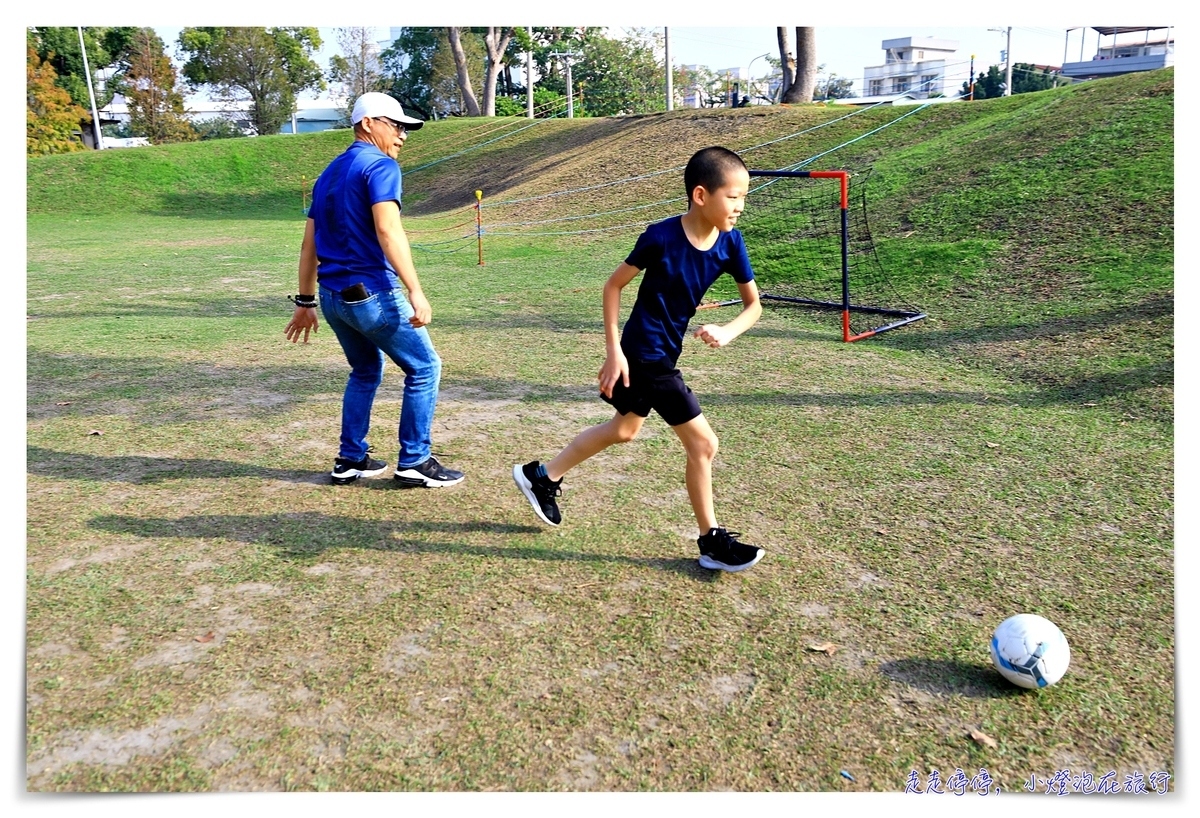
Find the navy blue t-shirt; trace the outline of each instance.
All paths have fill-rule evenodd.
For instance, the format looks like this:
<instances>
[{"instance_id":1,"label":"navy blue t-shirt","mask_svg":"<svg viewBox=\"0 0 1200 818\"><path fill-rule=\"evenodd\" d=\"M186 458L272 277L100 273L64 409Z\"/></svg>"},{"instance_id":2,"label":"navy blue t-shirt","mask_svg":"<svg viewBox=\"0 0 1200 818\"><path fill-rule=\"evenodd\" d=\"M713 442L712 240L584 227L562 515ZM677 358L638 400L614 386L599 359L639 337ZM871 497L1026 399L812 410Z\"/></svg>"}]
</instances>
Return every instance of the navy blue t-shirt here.
<instances>
[{"instance_id":1,"label":"navy blue t-shirt","mask_svg":"<svg viewBox=\"0 0 1200 818\"><path fill-rule=\"evenodd\" d=\"M357 283L363 283L370 293L398 288L399 282L378 241L371 206L379 202L395 201L399 207L402 186L400 169L397 162L370 143L357 139L321 173L314 185L312 205L308 213L314 222L319 283L334 290L340 290Z\"/></svg>"},{"instance_id":2,"label":"navy blue t-shirt","mask_svg":"<svg viewBox=\"0 0 1200 818\"><path fill-rule=\"evenodd\" d=\"M628 359L642 361L668 360L673 367L681 353L683 340L689 322L708 289L722 273L729 273L739 284L751 281L754 277L742 236L738 230L720 232L714 245L708 250L699 250L687 239L680 215L647 226L625 262L644 271L634 306L623 330L621 346Z\"/></svg>"}]
</instances>

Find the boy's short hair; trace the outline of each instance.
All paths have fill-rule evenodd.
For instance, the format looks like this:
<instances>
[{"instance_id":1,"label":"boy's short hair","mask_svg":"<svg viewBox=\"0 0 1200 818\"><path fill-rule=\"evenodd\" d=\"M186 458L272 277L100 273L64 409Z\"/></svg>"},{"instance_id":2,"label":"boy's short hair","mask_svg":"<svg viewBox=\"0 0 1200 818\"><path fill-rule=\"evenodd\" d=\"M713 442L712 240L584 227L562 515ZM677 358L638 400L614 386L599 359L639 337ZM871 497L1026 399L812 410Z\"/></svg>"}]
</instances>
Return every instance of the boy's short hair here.
<instances>
[{"instance_id":1,"label":"boy's short hair","mask_svg":"<svg viewBox=\"0 0 1200 818\"><path fill-rule=\"evenodd\" d=\"M687 163L684 173L684 182L689 204L690 205L694 189L698 186L703 186L709 191L714 191L725 184L729 173L738 169L747 170L746 166L742 159L731 150L718 146L711 146L696 152Z\"/></svg>"}]
</instances>

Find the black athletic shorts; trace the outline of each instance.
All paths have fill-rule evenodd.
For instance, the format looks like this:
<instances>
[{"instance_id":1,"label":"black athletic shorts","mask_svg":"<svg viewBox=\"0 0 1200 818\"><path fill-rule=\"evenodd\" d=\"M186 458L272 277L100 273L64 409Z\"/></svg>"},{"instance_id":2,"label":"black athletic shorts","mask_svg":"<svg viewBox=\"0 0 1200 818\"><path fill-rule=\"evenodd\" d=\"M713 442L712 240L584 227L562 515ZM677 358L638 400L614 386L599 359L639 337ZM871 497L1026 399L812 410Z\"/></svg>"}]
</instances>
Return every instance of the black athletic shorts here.
<instances>
[{"instance_id":1,"label":"black athletic shorts","mask_svg":"<svg viewBox=\"0 0 1200 818\"><path fill-rule=\"evenodd\" d=\"M702 414L698 400L690 388L685 384L681 372L665 359L654 362L629 361L629 387L625 387L623 381L619 377L613 388L611 398L601 395L602 399L612 405L622 416L631 412L641 417L648 417L651 410L657 411L670 426L679 426L692 420Z\"/></svg>"}]
</instances>

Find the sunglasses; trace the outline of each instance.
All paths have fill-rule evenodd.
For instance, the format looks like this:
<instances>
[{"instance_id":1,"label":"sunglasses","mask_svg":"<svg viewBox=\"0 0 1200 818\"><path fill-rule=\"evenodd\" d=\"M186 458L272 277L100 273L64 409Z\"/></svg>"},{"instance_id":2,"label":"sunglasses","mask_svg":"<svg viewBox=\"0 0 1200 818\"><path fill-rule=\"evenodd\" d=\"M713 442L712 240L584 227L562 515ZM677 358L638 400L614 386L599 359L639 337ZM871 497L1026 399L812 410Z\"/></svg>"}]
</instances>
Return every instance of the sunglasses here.
<instances>
[{"instance_id":1,"label":"sunglasses","mask_svg":"<svg viewBox=\"0 0 1200 818\"><path fill-rule=\"evenodd\" d=\"M394 121L386 117L377 117L376 119L392 126L399 133L406 133L406 129L405 125Z\"/></svg>"}]
</instances>

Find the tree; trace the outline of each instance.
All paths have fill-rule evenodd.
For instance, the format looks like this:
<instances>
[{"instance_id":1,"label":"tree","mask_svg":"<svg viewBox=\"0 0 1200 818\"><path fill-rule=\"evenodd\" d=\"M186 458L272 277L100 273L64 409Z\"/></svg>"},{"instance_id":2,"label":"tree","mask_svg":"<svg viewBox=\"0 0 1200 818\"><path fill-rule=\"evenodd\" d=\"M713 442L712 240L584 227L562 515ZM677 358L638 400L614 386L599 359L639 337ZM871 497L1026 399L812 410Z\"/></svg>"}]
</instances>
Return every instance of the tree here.
<instances>
[{"instance_id":1,"label":"tree","mask_svg":"<svg viewBox=\"0 0 1200 818\"><path fill-rule=\"evenodd\" d=\"M84 69L84 61L79 42L79 30L75 27L34 27L27 30L27 42L36 52L41 61L49 63L56 74L55 84L69 93L75 104L86 110L91 106L87 78ZM133 35L138 30L134 27L82 27L88 65L93 73L105 67L113 67L117 72L112 82L100 85L93 82L97 108L103 108L111 101L120 82L120 74L128 64L128 56Z\"/></svg>"},{"instance_id":2,"label":"tree","mask_svg":"<svg viewBox=\"0 0 1200 818\"><path fill-rule=\"evenodd\" d=\"M499 28L495 27L488 27L485 39L488 58L487 71L484 88L484 116L496 116L496 98L497 80L500 73L505 67L506 52L513 38L514 28L510 27Z\"/></svg>"},{"instance_id":3,"label":"tree","mask_svg":"<svg viewBox=\"0 0 1200 818\"><path fill-rule=\"evenodd\" d=\"M234 121L225 117L214 117L193 122L193 127L197 134L200 141L233 138L241 138L246 136Z\"/></svg>"},{"instance_id":4,"label":"tree","mask_svg":"<svg viewBox=\"0 0 1200 818\"><path fill-rule=\"evenodd\" d=\"M444 28L430 28L406 27L401 29L391 46L380 54L380 58L388 92L400 101L407 111L415 111L425 119L431 119L435 110L445 110L435 95L436 81L434 77L436 56L446 38Z\"/></svg>"},{"instance_id":5,"label":"tree","mask_svg":"<svg viewBox=\"0 0 1200 818\"><path fill-rule=\"evenodd\" d=\"M975 80L974 93L974 99L978 100L999 97L1003 95L1004 75L998 66L992 64L986 73L979 74ZM964 82L962 92L964 97L970 93L969 82Z\"/></svg>"},{"instance_id":6,"label":"tree","mask_svg":"<svg viewBox=\"0 0 1200 818\"><path fill-rule=\"evenodd\" d=\"M580 95L589 113L599 116L607 116L665 110L665 68L658 53L661 49L661 33L643 29L631 29L624 39L612 39L605 36L597 29L590 29L579 44L580 59L572 64L573 79L583 90Z\"/></svg>"},{"instance_id":7,"label":"tree","mask_svg":"<svg viewBox=\"0 0 1200 818\"><path fill-rule=\"evenodd\" d=\"M51 63L40 58L35 48L30 43L27 47L27 154L32 155L70 152L85 149L83 143L75 134L82 120L90 119L83 108L74 103L69 93L56 84L57 74Z\"/></svg>"},{"instance_id":8,"label":"tree","mask_svg":"<svg viewBox=\"0 0 1200 818\"><path fill-rule=\"evenodd\" d=\"M378 46L373 37L373 29L364 27L346 27L336 29L338 44L342 53L333 56L330 61L329 81L340 88L341 109L348 124L353 106L358 97L368 92L385 91L388 85Z\"/></svg>"},{"instance_id":9,"label":"tree","mask_svg":"<svg viewBox=\"0 0 1200 818\"><path fill-rule=\"evenodd\" d=\"M1056 87L1067 82L1061 76L1047 68L1039 69L1035 66L1027 63L1015 63L1012 70L1013 84L1012 94L1017 94L1045 90Z\"/></svg>"},{"instance_id":10,"label":"tree","mask_svg":"<svg viewBox=\"0 0 1200 818\"><path fill-rule=\"evenodd\" d=\"M711 70L704 66L697 66L693 68L680 66L674 68L672 88L675 96L674 102L677 106L682 103L685 97L691 95L696 97L701 107L712 107L720 103L724 96L718 89L722 82Z\"/></svg>"},{"instance_id":11,"label":"tree","mask_svg":"<svg viewBox=\"0 0 1200 818\"><path fill-rule=\"evenodd\" d=\"M471 85L469 68L462 42L462 35L463 29L459 27L447 27L447 33L452 55L454 60L460 93L468 116L479 117L481 113L474 91Z\"/></svg>"},{"instance_id":12,"label":"tree","mask_svg":"<svg viewBox=\"0 0 1200 818\"><path fill-rule=\"evenodd\" d=\"M219 98L232 101L250 101L250 121L258 134L276 134L295 110L295 97L304 90L325 88L321 70L311 56L322 44L316 27L190 27L182 29L178 43L189 59L182 70L192 88L211 87Z\"/></svg>"},{"instance_id":13,"label":"tree","mask_svg":"<svg viewBox=\"0 0 1200 818\"><path fill-rule=\"evenodd\" d=\"M786 96L795 81L796 71L796 64L795 59L791 52L789 42L789 35L787 27L777 27L777 40L780 56L781 83L780 87L781 99Z\"/></svg>"},{"instance_id":14,"label":"tree","mask_svg":"<svg viewBox=\"0 0 1200 818\"><path fill-rule=\"evenodd\" d=\"M846 99L854 97L853 88L853 80L840 77L834 73L818 79L814 92L814 99Z\"/></svg>"},{"instance_id":15,"label":"tree","mask_svg":"<svg viewBox=\"0 0 1200 818\"><path fill-rule=\"evenodd\" d=\"M787 83L781 98L781 102L790 104L807 103L812 102L817 76L815 29L811 27L796 27L795 73L791 82ZM786 45L786 30L781 27L778 31L781 47Z\"/></svg>"},{"instance_id":16,"label":"tree","mask_svg":"<svg viewBox=\"0 0 1200 818\"><path fill-rule=\"evenodd\" d=\"M154 144L196 140L197 135L184 115L183 95L177 88L178 78L176 70L165 53L162 39L151 28L140 28L132 38L127 67L121 80L120 89L127 99L130 117L130 129L134 135L146 137Z\"/></svg>"}]
</instances>

